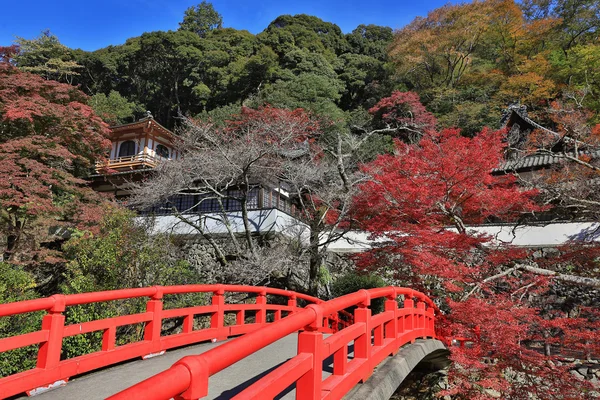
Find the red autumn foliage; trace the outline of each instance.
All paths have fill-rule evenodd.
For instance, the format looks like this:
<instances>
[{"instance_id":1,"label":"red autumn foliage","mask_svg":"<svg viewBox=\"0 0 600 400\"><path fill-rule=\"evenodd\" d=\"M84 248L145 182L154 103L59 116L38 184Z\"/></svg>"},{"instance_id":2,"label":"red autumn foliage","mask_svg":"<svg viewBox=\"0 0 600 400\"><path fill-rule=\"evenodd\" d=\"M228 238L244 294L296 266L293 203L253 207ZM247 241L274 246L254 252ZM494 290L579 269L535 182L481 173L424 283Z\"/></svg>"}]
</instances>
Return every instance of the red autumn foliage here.
<instances>
[{"instance_id":1,"label":"red autumn foliage","mask_svg":"<svg viewBox=\"0 0 600 400\"><path fill-rule=\"evenodd\" d=\"M14 262L28 262L37 257L37 261L56 261L61 259L51 252L44 252L39 245L48 239L48 228L60 226L81 226L99 218L98 207L101 201L82 179L91 169L95 160L103 158L110 147L108 126L85 104L87 97L73 86L47 80L32 74L22 72L10 64L10 58L16 48L0 48L0 165L0 205L6 221L8 244L4 251L5 259Z\"/></svg>"},{"instance_id":2,"label":"red autumn foliage","mask_svg":"<svg viewBox=\"0 0 600 400\"><path fill-rule=\"evenodd\" d=\"M451 248L453 252L463 252L488 241L488 237L480 237L444 229L449 226L457 226L460 232L466 223L477 224L492 218L513 218L524 212L539 209L531 199L535 192L516 190L514 176L494 176L489 173L499 165L502 156L501 131L485 130L473 139L462 137L457 130L445 130L437 135L427 135L416 147L397 141L395 154L380 156L363 170L374 179L361 186L362 192L356 199L357 219L364 221L364 228L376 236L389 238L402 246L394 246L393 250L420 271L436 270L438 274L447 273L449 277L457 273L457 269L468 268L464 265L449 260L447 253Z\"/></svg>"},{"instance_id":3,"label":"red autumn foliage","mask_svg":"<svg viewBox=\"0 0 600 400\"><path fill-rule=\"evenodd\" d=\"M108 125L95 115L91 107L85 104L87 96L73 86L45 79L33 74L22 72L6 62L0 62L0 121L3 130L1 140L5 141L14 138L35 135L43 135L51 138L58 144L65 147L76 157L77 161L85 166L90 166L97 159L104 157L107 150L110 146Z\"/></svg>"},{"instance_id":4,"label":"red autumn foliage","mask_svg":"<svg viewBox=\"0 0 600 400\"><path fill-rule=\"evenodd\" d=\"M434 129L437 123L435 116L431 113L427 111L420 101L418 94L411 92L406 92L394 91L391 96L382 99L368 111L374 116L374 120L381 125L387 125L399 130L405 129L414 131L423 132Z\"/></svg>"},{"instance_id":5,"label":"red autumn foliage","mask_svg":"<svg viewBox=\"0 0 600 400\"><path fill-rule=\"evenodd\" d=\"M499 394L503 398L527 398L527 393L533 393L540 399L575 399L591 387L586 383L571 379L566 366L557 366L561 357L560 348L573 345L568 338L573 338L588 351L593 351L588 339L598 332L598 320L586 315L574 318L541 310L530 298L542 299L552 282L548 277L525 273L511 273L509 266L522 261L527 254L524 250L500 246L490 237L470 231L468 225L497 220L511 221L526 213L543 209L534 202L537 191L520 189L512 175L499 176L490 174L502 161L504 131L484 130L472 139L462 137L456 129L430 133L414 146L397 141L395 154L380 156L362 169L373 179L362 185L360 194L355 198L356 218L378 243L373 250L357 258L360 268L393 277L399 284L411 285L438 297L442 308L447 312L441 331L448 337L471 337L472 345L465 347L452 347L452 368L449 376L450 388L442 393L472 399L488 399ZM552 349L549 355L545 354L545 345Z\"/></svg>"},{"instance_id":6,"label":"red autumn foliage","mask_svg":"<svg viewBox=\"0 0 600 400\"><path fill-rule=\"evenodd\" d=\"M298 109L292 110L277 108L267 105L255 109L243 107L240 114L236 115L230 120L227 121L225 132L235 136L242 136L248 141L259 140L277 147L286 144L301 143L305 141L313 142L316 136L320 131L320 127L318 121L313 118L303 109Z\"/></svg>"}]
</instances>

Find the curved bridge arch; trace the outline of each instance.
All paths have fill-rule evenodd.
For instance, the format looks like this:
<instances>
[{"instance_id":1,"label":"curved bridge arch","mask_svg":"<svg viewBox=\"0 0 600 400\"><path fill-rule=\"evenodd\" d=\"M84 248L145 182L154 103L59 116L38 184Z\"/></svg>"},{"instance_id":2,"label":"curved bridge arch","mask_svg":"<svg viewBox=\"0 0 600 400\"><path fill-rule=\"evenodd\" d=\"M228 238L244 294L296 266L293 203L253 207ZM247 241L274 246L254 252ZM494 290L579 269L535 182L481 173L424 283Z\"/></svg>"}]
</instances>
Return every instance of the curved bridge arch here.
<instances>
[{"instance_id":1,"label":"curved bridge arch","mask_svg":"<svg viewBox=\"0 0 600 400\"><path fill-rule=\"evenodd\" d=\"M163 372L115 395L111 399L139 398L156 399L180 398L195 399L207 396L209 377L287 335L298 332L298 354L252 384L235 397L239 399L261 399L274 398L291 385L295 385L297 399L340 399L359 382L367 381L374 368L390 355L396 354L401 347L421 339L435 338L435 315L438 311L432 301L422 293L406 288L389 287L365 290L327 301L289 291L259 287L224 285L188 285L184 286L142 288L51 297L16 303L0 305L0 317L45 310L41 330L14 337L0 339L0 352L31 345L39 344L36 368L0 379L0 396L10 396L68 379L73 376L141 356L159 354L168 349L208 340L223 340L232 336L243 335L203 354L185 357ZM141 297L149 297L145 312L65 326L65 308L75 305ZM62 338L96 331L102 332L102 350L70 359L61 359ZM211 305L163 310L163 295L199 292L212 293ZM144 323L144 339L127 345L116 346L115 335L118 326ZM181 332L168 336L160 336L163 319L183 317L183 328ZM249 293L257 299L251 304L226 304L225 297L226 292ZM210 328L194 330L193 320L196 315L210 315ZM385 298L385 311L372 316L369 306L374 298ZM323 380L323 360L333 359L332 375ZM225 313L235 313L235 321L231 326L224 323ZM286 304L267 302L274 296L284 297ZM255 321L249 324L245 319L246 312L255 314ZM303 308L297 305L297 298L311 304ZM355 307L353 316L344 310ZM350 344L355 354L348 358Z\"/></svg>"},{"instance_id":2,"label":"curved bridge arch","mask_svg":"<svg viewBox=\"0 0 600 400\"><path fill-rule=\"evenodd\" d=\"M406 346L400 350L397 354L381 365L373 375L365 382L361 385L356 386L346 397L347 400L385 400L390 399L393 394L411 372L418 366L422 365L426 368L432 370L438 370L443 368L449 364L448 357L450 353L441 340L431 339L424 340L420 339L414 343Z\"/></svg>"}]
</instances>

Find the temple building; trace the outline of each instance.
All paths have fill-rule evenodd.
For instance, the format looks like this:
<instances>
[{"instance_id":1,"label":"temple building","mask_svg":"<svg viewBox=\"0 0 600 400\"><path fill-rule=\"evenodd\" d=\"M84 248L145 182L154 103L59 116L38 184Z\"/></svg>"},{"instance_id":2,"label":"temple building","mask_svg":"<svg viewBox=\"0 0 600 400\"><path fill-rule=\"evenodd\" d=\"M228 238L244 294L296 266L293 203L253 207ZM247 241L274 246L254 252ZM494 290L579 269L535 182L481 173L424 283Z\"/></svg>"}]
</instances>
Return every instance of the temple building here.
<instances>
[{"instance_id":1,"label":"temple building","mask_svg":"<svg viewBox=\"0 0 600 400\"><path fill-rule=\"evenodd\" d=\"M146 178L160 163L179 159L181 155L177 148L178 137L172 132L158 123L149 112L145 117L136 122L111 127L111 136L112 146L107 159L96 164L95 174L90 177L91 187L98 192L112 192L117 200L125 202L130 195L132 184ZM170 230L175 233L186 234L194 232L179 223L176 214L182 214L203 220L205 225L210 225L210 231L223 234L224 226L218 222L219 218L227 218L230 225L242 232L241 217L241 203L234 199L240 195L233 187L226 192L227 198L220 201L213 196L198 194L178 194L171 197L163 203L144 210L137 210L140 215L156 217L156 223L160 230ZM277 232L283 230L285 226L302 224L297 220L298 208L291 197L286 182L276 180L269 186L257 184L249 193L247 204L253 224L258 232L272 231L276 225ZM203 215L212 215L205 219Z\"/></svg>"},{"instance_id":2,"label":"temple building","mask_svg":"<svg viewBox=\"0 0 600 400\"><path fill-rule=\"evenodd\" d=\"M126 201L131 192L131 183L145 178L162 162L178 159L181 155L177 150L177 136L161 125L149 114L137 122L112 127L112 147L107 159L96 164L96 173L90 177L91 187L100 192L112 192L118 200ZM180 194L172 196L163 204L157 204L149 210L138 210L141 216L154 216L156 231L169 232L180 235L197 235L198 231L187 224L181 223L176 214L182 214L211 234L224 235L230 229L241 234L244 229L241 217L241 207L236 198L235 189L231 189L226 201L219 202L205 195L197 194ZM290 194L285 182L275 180L271 186L257 185L250 193L247 201L250 219L255 233L279 232L288 236L307 238L309 230L298 216L300 210ZM467 227L471 230L493 236L497 241L525 247L542 247L559 245L592 229L598 229L598 222L573 222L559 221L549 224L541 214L538 222L533 221L517 226L513 223L494 223ZM494 170L494 174L518 173L524 176L549 168L561 161L560 154L536 153L523 156L508 155L505 163ZM502 122L509 131L510 147L518 148L524 145L527 136L535 129L543 129L550 134L559 135L530 120L524 107L510 107ZM360 252L370 248L372 243L365 232L351 232L345 237L329 245L328 250L335 253Z\"/></svg>"},{"instance_id":3,"label":"temple building","mask_svg":"<svg viewBox=\"0 0 600 400\"><path fill-rule=\"evenodd\" d=\"M90 177L92 188L100 192L113 192L116 198L120 199L129 196L128 183L142 179L146 174L157 166L160 162L180 158L175 145L177 138L172 132L155 121L148 111L146 117L132 123L111 127L111 138L112 146L107 160L96 163L96 173Z\"/></svg>"}]
</instances>

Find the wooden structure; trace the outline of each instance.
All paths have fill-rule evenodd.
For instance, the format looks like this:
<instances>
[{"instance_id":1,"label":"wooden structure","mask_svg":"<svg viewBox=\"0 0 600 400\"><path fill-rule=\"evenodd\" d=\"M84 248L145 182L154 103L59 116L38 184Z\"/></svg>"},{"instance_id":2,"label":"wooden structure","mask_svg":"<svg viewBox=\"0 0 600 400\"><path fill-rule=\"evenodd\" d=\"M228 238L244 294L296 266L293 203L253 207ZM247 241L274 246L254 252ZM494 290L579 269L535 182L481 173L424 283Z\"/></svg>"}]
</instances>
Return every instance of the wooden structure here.
<instances>
[{"instance_id":1,"label":"wooden structure","mask_svg":"<svg viewBox=\"0 0 600 400\"><path fill-rule=\"evenodd\" d=\"M174 146L174 144L177 139L173 133L155 121L149 112L146 117L136 122L128 124L111 127L112 135L111 134L112 147L108 161L97 163L96 170L99 174L107 170L111 170L120 172L146 168L154 168L161 160L176 159L180 156Z\"/></svg>"},{"instance_id":2,"label":"wooden structure","mask_svg":"<svg viewBox=\"0 0 600 400\"><path fill-rule=\"evenodd\" d=\"M90 177L93 189L102 192L114 192L117 198L127 196L128 192L127 187L128 182L139 180L149 171L156 167L160 162L179 158L180 154L176 148L175 144L178 139L172 132L155 121L149 111L146 117L132 123L111 127L111 137L112 145L108 160L96 163L96 174Z\"/></svg>"}]
</instances>

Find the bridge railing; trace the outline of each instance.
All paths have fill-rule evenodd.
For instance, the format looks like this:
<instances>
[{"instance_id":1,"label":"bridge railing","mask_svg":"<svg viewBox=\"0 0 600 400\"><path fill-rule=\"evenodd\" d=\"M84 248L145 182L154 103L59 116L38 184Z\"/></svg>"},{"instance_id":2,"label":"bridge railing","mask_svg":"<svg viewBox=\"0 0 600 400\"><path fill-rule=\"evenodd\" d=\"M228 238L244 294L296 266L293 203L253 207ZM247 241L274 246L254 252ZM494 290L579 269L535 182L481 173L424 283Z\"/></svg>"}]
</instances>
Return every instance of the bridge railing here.
<instances>
[{"instance_id":1,"label":"bridge railing","mask_svg":"<svg viewBox=\"0 0 600 400\"><path fill-rule=\"evenodd\" d=\"M393 355L405 344L414 342L418 338L435 338L435 313L439 311L432 301L422 293L406 288L389 287L360 291L325 302L309 305L304 310L199 355L184 357L167 370L113 396L110 400L121 400L134 398L155 399L168 399L172 398L197 399L207 396L209 377L274 342L299 330L297 355L271 372L237 395L235 399L273 399L292 384L296 386L296 398L304 400L327 399L339 399L360 381L365 381L379 363L389 355ZM355 307L353 323L327 337L323 334L330 331L323 323L325 315L333 315L350 307ZM373 315L370 308L371 300L386 297L384 312ZM323 361L333 355L333 374L323 380L322 373ZM348 357L348 349L353 341L353 358ZM403 308L398 307L398 296L403 296Z\"/></svg>"},{"instance_id":2,"label":"bridge railing","mask_svg":"<svg viewBox=\"0 0 600 400\"><path fill-rule=\"evenodd\" d=\"M38 344L36 368L0 378L0 398L7 397L66 380L70 377L137 357L151 356L179 346L211 340L220 340L258 330L266 324L295 314L304 309L298 306L297 300L301 299L308 303L322 303L320 299L294 292L270 288L229 285L183 285L185 286L154 287L65 295L55 295L51 297L0 305L0 318L31 312L46 311L38 331L0 339L0 353ZM65 325L65 311L68 307L94 303L99 303L136 298L148 298L145 312L125 315L80 323ZM102 332L101 350L72 358L64 359L63 339L70 337L87 334L92 332ZM190 293L212 293L210 304L174 309L163 309L163 296ZM116 341L117 329L132 324L144 324L143 340L119 346ZM347 319L341 319L336 315L326 314L321 322L326 331L334 332L348 324ZM227 304L225 294L244 293L256 296L254 304ZM162 335L163 320L180 318L184 321L178 334ZM199 316L210 316L210 327L203 329L194 329L194 318ZM278 296L285 304L270 304L267 297ZM246 318L250 314L254 314L254 323L247 323ZM235 322L229 320L224 317L228 314L235 314Z\"/></svg>"}]
</instances>

